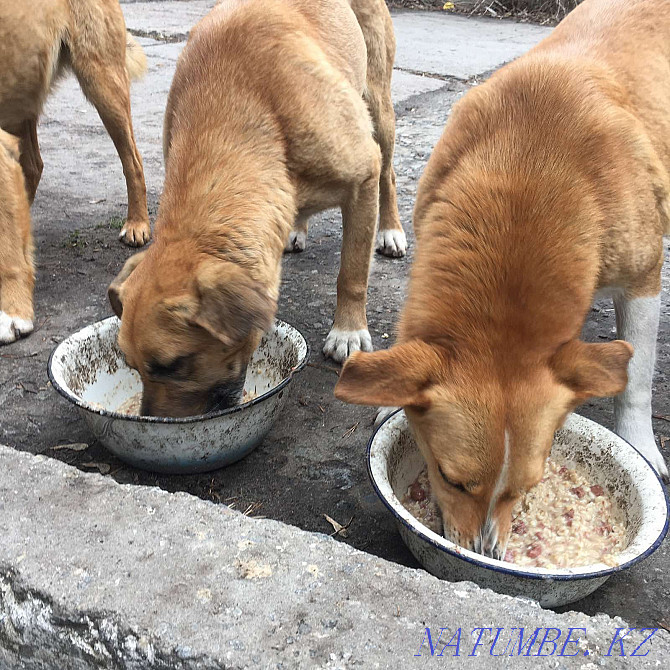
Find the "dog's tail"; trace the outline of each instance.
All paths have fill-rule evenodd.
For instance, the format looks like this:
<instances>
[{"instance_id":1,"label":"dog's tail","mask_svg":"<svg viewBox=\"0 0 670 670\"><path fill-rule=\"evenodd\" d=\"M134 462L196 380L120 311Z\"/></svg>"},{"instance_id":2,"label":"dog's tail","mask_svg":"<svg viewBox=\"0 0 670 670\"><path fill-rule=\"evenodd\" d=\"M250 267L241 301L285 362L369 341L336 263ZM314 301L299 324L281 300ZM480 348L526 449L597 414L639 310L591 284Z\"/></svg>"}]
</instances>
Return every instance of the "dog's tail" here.
<instances>
[{"instance_id":1,"label":"dog's tail","mask_svg":"<svg viewBox=\"0 0 670 670\"><path fill-rule=\"evenodd\" d=\"M126 68L130 79L132 80L141 78L147 72L147 63L146 56L141 46L134 37L128 31L126 34Z\"/></svg>"}]
</instances>

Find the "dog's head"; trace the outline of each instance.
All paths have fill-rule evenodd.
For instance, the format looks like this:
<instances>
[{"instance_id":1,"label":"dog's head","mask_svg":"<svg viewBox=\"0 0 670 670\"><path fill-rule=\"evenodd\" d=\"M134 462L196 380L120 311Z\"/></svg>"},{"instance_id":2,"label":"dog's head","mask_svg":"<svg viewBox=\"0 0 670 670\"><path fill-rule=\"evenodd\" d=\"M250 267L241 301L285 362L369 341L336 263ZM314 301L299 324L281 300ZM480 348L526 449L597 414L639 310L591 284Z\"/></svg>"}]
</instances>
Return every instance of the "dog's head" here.
<instances>
[{"instance_id":1,"label":"dog's head","mask_svg":"<svg viewBox=\"0 0 670 670\"><path fill-rule=\"evenodd\" d=\"M355 352L346 362L335 390L337 398L356 404L403 407L427 466L433 494L441 509L445 536L463 546L488 556L503 558L510 529L512 510L517 500L541 480L555 433L569 412L589 397L617 395L627 384L627 366L632 353L631 346L622 341L600 344L589 344L576 340L566 343L545 360L534 360L511 371L504 362L496 363L474 355L459 354L416 340L374 353Z\"/></svg>"},{"instance_id":2,"label":"dog's head","mask_svg":"<svg viewBox=\"0 0 670 670\"><path fill-rule=\"evenodd\" d=\"M217 259L177 243L159 248L157 242L148 250L131 257L108 289L109 300L121 323L118 341L128 364L139 372L143 382L142 415L177 417L197 415L232 406L240 401L247 365L264 332L271 324L277 304L268 294L266 288L253 281L245 269L233 263Z\"/></svg>"}]
</instances>

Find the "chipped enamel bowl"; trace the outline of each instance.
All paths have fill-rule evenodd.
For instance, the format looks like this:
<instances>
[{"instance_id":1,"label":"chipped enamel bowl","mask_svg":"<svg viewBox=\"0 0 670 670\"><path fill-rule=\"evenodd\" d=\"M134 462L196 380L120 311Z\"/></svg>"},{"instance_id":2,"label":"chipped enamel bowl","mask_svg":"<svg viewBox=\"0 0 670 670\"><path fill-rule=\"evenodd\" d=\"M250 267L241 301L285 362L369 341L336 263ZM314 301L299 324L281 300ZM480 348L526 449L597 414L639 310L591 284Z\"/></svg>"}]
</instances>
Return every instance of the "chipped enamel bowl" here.
<instances>
[{"instance_id":1,"label":"chipped enamel bowl","mask_svg":"<svg viewBox=\"0 0 670 670\"><path fill-rule=\"evenodd\" d=\"M308 354L308 346L302 335L293 327L279 320L263 338L248 367L244 389L258 394L254 400L231 408L193 417L170 418L127 415L103 408L116 408L142 389L139 375L127 366L116 342L120 321L114 316L82 329L61 342L52 353L48 366L49 377L54 388L77 407L98 440L119 458L136 467L161 473L194 473L210 471L232 463L244 457L262 441L284 406L293 374L304 367Z\"/></svg>"},{"instance_id":2,"label":"chipped enamel bowl","mask_svg":"<svg viewBox=\"0 0 670 670\"><path fill-rule=\"evenodd\" d=\"M374 433L368 445L368 467L371 480L378 495L395 517L402 539L424 568L438 577L451 581L472 581L485 588L511 595L532 598L544 607L554 607L577 601L597 589L613 574L626 569L647 557L659 547L668 529L669 506L664 487L650 464L630 444L594 422L574 414L568 417L563 428L557 432L551 454L562 463L579 466L593 484L599 484L612 495L627 517L628 546L619 556L619 565L615 567L600 564L553 570L515 565L478 554L463 548L426 528L402 506L400 500L425 464L413 438L404 412L400 411L390 416Z\"/></svg>"}]
</instances>

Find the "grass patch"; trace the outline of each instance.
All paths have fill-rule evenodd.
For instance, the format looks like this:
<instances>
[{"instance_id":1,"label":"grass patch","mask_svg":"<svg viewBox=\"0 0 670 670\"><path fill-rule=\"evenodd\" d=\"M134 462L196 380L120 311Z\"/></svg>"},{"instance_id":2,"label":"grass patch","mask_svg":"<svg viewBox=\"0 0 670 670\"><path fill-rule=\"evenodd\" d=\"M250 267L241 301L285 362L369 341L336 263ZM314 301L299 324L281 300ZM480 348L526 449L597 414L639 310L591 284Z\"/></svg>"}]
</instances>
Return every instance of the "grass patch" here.
<instances>
[{"instance_id":1,"label":"grass patch","mask_svg":"<svg viewBox=\"0 0 670 670\"><path fill-rule=\"evenodd\" d=\"M74 230L65 238L61 244L62 248L77 248L81 249L88 246L88 242L82 237L82 233L78 230Z\"/></svg>"},{"instance_id":2,"label":"grass patch","mask_svg":"<svg viewBox=\"0 0 670 670\"><path fill-rule=\"evenodd\" d=\"M125 223L125 219L121 217L117 216L112 216L108 221L101 223L96 226L96 229L116 230L120 231Z\"/></svg>"}]
</instances>

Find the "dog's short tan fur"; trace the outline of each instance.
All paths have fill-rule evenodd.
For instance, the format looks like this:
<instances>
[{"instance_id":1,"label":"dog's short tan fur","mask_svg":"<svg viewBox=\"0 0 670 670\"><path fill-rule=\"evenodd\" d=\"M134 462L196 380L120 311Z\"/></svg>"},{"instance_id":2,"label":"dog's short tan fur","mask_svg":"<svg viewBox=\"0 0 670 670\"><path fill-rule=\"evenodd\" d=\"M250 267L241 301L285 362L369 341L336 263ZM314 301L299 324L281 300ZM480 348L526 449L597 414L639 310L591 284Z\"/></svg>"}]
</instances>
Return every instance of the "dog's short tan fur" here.
<instances>
[{"instance_id":1,"label":"dog's short tan fur","mask_svg":"<svg viewBox=\"0 0 670 670\"><path fill-rule=\"evenodd\" d=\"M0 344L6 344L33 330L33 311L32 294L34 283L33 247L30 223L30 213L23 172L19 163L19 139L0 129Z\"/></svg>"},{"instance_id":2,"label":"dog's short tan fur","mask_svg":"<svg viewBox=\"0 0 670 670\"><path fill-rule=\"evenodd\" d=\"M221 3L193 29L179 61L168 100L164 130L166 178L155 229L155 244L127 266L110 288L110 297L122 319L119 342L130 364L139 370L144 382L144 412L182 417L230 402L230 387L243 372L252 351L275 314L279 289L282 254L296 222L303 229L310 214L340 205L343 216L343 241L334 327L326 342L326 352L340 361L357 348L372 348L365 318L367 279L375 232L381 183L381 231L403 233L398 220L393 170L394 116L389 94L394 46L391 19L382 0L232 0Z\"/></svg>"},{"instance_id":3,"label":"dog's short tan fur","mask_svg":"<svg viewBox=\"0 0 670 670\"><path fill-rule=\"evenodd\" d=\"M118 0L0 0L0 127L21 138L21 160L30 202L34 199L43 168L37 137L37 123L44 104L55 82L69 68L75 73L84 93L96 108L118 152L126 179L128 194L128 217L119 237L129 246L142 246L150 239L150 230L142 161L134 140L130 110L129 79L141 76L146 71L146 59L140 45L126 32L124 19Z\"/></svg>"},{"instance_id":4,"label":"dog's short tan fur","mask_svg":"<svg viewBox=\"0 0 670 670\"><path fill-rule=\"evenodd\" d=\"M417 252L396 345L387 351L352 356L343 369L335 394L348 402L404 407L429 468L431 482L442 509L446 535L482 553L499 557L504 553L513 503L540 480L555 431L572 409L589 397L618 395L615 406L616 430L640 449L661 473L668 473L651 431L651 379L663 256L662 234L669 232L668 206L670 155L670 3L663 0L585 0L544 42L470 93L456 106L420 182L415 211ZM621 336L635 344L619 341L591 345L579 340L582 327L597 291L613 292Z\"/></svg>"}]
</instances>

